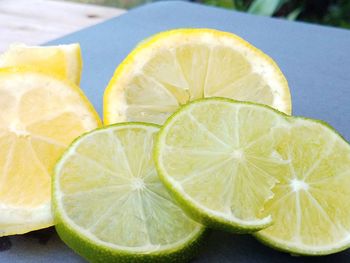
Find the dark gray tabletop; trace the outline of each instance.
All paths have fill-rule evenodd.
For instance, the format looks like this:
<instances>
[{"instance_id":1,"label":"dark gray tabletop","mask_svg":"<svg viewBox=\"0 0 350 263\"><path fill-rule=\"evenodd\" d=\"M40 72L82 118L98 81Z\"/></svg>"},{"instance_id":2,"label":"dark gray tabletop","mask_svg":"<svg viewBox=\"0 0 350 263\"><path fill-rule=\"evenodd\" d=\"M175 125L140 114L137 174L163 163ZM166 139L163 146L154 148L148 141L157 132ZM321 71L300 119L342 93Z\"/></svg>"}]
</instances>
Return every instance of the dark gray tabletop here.
<instances>
[{"instance_id":1,"label":"dark gray tabletop","mask_svg":"<svg viewBox=\"0 0 350 263\"><path fill-rule=\"evenodd\" d=\"M181 2L170 1L152 4L137 8L119 17L48 43L57 44L79 42L82 47L84 63L82 87L100 114L102 110L102 98L104 89L113 73L115 68L140 40L160 31L182 27L206 27L233 32L244 38L271 56L279 65L289 81L293 102L293 114L305 116L324 120L336 128L346 139L350 141L350 31L249 15L240 13ZM330 256L318 258L293 257L288 254L278 252L262 245L249 235L233 235L214 231L194 262L217 262L221 263L232 262L256 263L303 262L338 262L350 262L350 250ZM52 230L27 235L0 239L0 262L84 262L81 258L65 246Z\"/></svg>"}]
</instances>

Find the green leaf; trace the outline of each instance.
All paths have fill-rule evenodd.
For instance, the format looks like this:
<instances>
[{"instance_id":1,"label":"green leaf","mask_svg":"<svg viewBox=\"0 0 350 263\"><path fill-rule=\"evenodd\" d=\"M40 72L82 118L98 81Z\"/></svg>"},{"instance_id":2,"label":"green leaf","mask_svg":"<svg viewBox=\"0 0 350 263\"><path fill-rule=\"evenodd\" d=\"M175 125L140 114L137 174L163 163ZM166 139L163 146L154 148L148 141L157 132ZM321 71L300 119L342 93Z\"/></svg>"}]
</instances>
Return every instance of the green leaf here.
<instances>
[{"instance_id":1,"label":"green leaf","mask_svg":"<svg viewBox=\"0 0 350 263\"><path fill-rule=\"evenodd\" d=\"M272 16L279 8L283 3L284 5L285 0L254 0L250 6L249 7L248 12L254 14L262 15L267 16Z\"/></svg>"},{"instance_id":2,"label":"green leaf","mask_svg":"<svg viewBox=\"0 0 350 263\"><path fill-rule=\"evenodd\" d=\"M234 1L232 0L204 0L203 2L206 4L216 6L230 9L234 9L235 8Z\"/></svg>"},{"instance_id":3,"label":"green leaf","mask_svg":"<svg viewBox=\"0 0 350 263\"><path fill-rule=\"evenodd\" d=\"M286 16L288 20L294 20L299 16L303 9L304 8L300 7L295 9Z\"/></svg>"}]
</instances>

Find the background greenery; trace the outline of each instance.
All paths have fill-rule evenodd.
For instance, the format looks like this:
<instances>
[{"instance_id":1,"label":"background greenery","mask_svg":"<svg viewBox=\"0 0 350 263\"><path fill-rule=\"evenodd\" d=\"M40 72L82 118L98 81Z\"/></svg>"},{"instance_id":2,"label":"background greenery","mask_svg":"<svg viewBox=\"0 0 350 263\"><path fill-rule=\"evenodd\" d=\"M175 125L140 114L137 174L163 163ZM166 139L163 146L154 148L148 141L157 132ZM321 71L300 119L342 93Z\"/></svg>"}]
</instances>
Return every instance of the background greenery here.
<instances>
[{"instance_id":1,"label":"background greenery","mask_svg":"<svg viewBox=\"0 0 350 263\"><path fill-rule=\"evenodd\" d=\"M211 5L219 6L231 9L235 9L251 13L269 16L284 17L291 20L300 20L315 23L329 25L346 28L350 28L350 0L256 0L252 1L246 0L201 0L201 2Z\"/></svg>"},{"instance_id":2,"label":"background greenery","mask_svg":"<svg viewBox=\"0 0 350 263\"><path fill-rule=\"evenodd\" d=\"M345 28L350 28L350 0L188 0L194 2L221 7L229 9L233 9L250 13L261 15L279 17L285 18L291 20L297 20ZM74 1L98 4L125 8L129 8L149 2L155 1L157 0L72 0Z\"/></svg>"}]
</instances>

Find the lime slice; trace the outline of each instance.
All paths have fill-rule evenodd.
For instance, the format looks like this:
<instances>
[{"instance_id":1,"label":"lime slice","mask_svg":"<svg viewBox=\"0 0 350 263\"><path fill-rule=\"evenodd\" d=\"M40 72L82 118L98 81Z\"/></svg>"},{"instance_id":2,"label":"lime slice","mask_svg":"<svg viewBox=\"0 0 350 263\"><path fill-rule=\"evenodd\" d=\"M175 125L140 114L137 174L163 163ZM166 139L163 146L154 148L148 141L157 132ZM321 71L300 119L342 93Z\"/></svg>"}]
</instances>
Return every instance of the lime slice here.
<instances>
[{"instance_id":1,"label":"lime slice","mask_svg":"<svg viewBox=\"0 0 350 263\"><path fill-rule=\"evenodd\" d=\"M139 121L163 124L166 119L181 106L192 100L208 97L226 97L244 101L252 101L269 105L287 114L291 114L291 99L287 81L279 68L271 58L241 38L233 34L211 29L200 28L198 29L178 29L160 33L146 40L133 50L116 70L104 94L104 123L108 124L126 121Z\"/></svg>"},{"instance_id":2,"label":"lime slice","mask_svg":"<svg viewBox=\"0 0 350 263\"><path fill-rule=\"evenodd\" d=\"M161 179L186 211L195 219L213 228L219 228L235 232L249 232L259 230L271 224L271 219L269 215L263 216L261 212L266 201L274 196L271 190L277 181L273 174L281 172L280 164L284 162L276 152L275 143L275 134L279 127L288 124L283 115L267 107L254 105L249 103L233 103L231 99L214 98L196 101L185 106L166 121L158 137L155 154L157 166Z\"/></svg>"},{"instance_id":3,"label":"lime slice","mask_svg":"<svg viewBox=\"0 0 350 263\"><path fill-rule=\"evenodd\" d=\"M0 236L20 234L54 225L53 224L51 209L51 173L57 160L69 145L76 137L101 125L101 121L93 107L78 87L67 81L47 74L40 71L21 68L0 69L0 214Z\"/></svg>"},{"instance_id":4,"label":"lime slice","mask_svg":"<svg viewBox=\"0 0 350 263\"><path fill-rule=\"evenodd\" d=\"M73 44L50 46L29 46L22 44L11 45L9 49L4 53L0 55L0 68L8 67L23 66L35 67L40 70L59 76L59 77L68 79L77 85L79 85L82 71L82 59L80 46L77 42Z\"/></svg>"},{"instance_id":5,"label":"lime slice","mask_svg":"<svg viewBox=\"0 0 350 263\"><path fill-rule=\"evenodd\" d=\"M66 152L56 166L53 187L53 208L57 232L65 243L88 260L95 262L112 262L128 260L132 262L138 261L156 262L162 260L172 262L181 262L190 258L198 245L204 229L201 225L195 222L184 214L159 180L154 164L152 156L154 138L159 129L158 126L138 123L131 123L112 126L97 130L82 136L76 140Z\"/></svg>"},{"instance_id":6,"label":"lime slice","mask_svg":"<svg viewBox=\"0 0 350 263\"><path fill-rule=\"evenodd\" d=\"M331 128L319 121L287 116L265 106L249 103L240 103L227 99L217 98L197 101L186 105L169 119L161 130L157 141L155 154L157 166L161 179L178 200L179 204L194 218L209 226L234 231L244 231L266 226L272 216L273 224L254 234L263 242L275 248L295 254L312 255L324 255L350 248L350 145Z\"/></svg>"},{"instance_id":7,"label":"lime slice","mask_svg":"<svg viewBox=\"0 0 350 263\"><path fill-rule=\"evenodd\" d=\"M288 165L284 173L275 173L275 178L280 182L273 188L274 198L265 204L264 214L273 216L274 221L273 225L257 233L256 236L265 243L273 247L296 254L313 255L324 255L334 253L350 247L350 145L331 128L323 123L307 119L292 118L290 127L284 133L277 145L277 150L282 159L287 161Z\"/></svg>"}]
</instances>

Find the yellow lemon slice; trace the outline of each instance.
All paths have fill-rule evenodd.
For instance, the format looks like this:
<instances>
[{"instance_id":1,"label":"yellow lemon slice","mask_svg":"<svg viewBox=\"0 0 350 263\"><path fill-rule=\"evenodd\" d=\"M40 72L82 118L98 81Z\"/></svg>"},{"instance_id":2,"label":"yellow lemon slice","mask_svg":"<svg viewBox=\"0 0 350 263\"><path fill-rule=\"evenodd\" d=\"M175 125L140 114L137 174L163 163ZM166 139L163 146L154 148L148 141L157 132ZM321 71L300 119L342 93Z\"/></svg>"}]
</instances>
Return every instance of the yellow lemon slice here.
<instances>
[{"instance_id":1,"label":"yellow lemon slice","mask_svg":"<svg viewBox=\"0 0 350 263\"><path fill-rule=\"evenodd\" d=\"M116 70L104 94L104 122L108 124L124 121L141 121L161 124L180 106L195 99L206 97L224 97L233 98L237 100L250 101L266 104L288 114L291 114L291 99L287 81L279 68L271 58L241 38L233 34L210 29L178 29L160 33L142 43L133 51L128 56Z\"/></svg>"},{"instance_id":2,"label":"yellow lemon slice","mask_svg":"<svg viewBox=\"0 0 350 263\"><path fill-rule=\"evenodd\" d=\"M68 82L40 72L23 68L0 69L0 202L0 236L23 233L53 225L50 208L50 196L51 174L54 164L72 140L84 132L94 129L100 125L99 117L79 88Z\"/></svg>"},{"instance_id":3,"label":"yellow lemon slice","mask_svg":"<svg viewBox=\"0 0 350 263\"><path fill-rule=\"evenodd\" d=\"M0 55L0 67L28 66L32 66L37 68L59 76L63 78L66 78L78 85L79 85L82 71L82 59L80 45L76 43L72 44L53 46L28 46L21 44L12 45L4 54Z\"/></svg>"}]
</instances>

